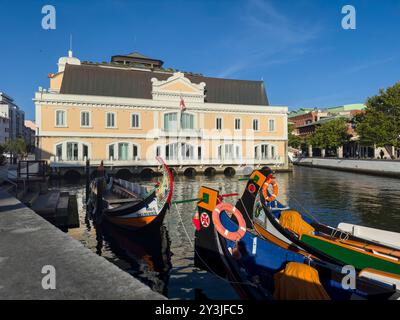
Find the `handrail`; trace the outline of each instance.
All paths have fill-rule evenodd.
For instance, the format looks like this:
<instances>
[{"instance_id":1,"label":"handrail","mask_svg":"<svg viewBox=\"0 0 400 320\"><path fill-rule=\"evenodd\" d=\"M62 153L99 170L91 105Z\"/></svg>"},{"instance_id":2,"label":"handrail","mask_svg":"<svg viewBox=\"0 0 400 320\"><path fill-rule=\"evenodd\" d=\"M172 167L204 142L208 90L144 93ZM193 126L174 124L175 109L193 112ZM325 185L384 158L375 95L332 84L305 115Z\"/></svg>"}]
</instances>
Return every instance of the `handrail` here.
<instances>
[{"instance_id":1,"label":"handrail","mask_svg":"<svg viewBox=\"0 0 400 320\"><path fill-rule=\"evenodd\" d=\"M30 177L42 177L44 180L46 173L47 161L45 160L21 160L18 162L17 171L17 178L21 178L22 175L25 176L28 181ZM33 172L29 172L29 166L33 164L38 164L37 171L36 170Z\"/></svg>"},{"instance_id":2,"label":"handrail","mask_svg":"<svg viewBox=\"0 0 400 320\"><path fill-rule=\"evenodd\" d=\"M2 168L0 168L1 173L2 172L5 172L6 174L6 178L5 176L4 181L6 181L14 186L15 188L16 196L18 193L18 182L13 181L7 177L10 172L12 176L13 174L18 180L18 177L9 171ZM24 192L26 188L25 184L25 181L23 181L24 187Z\"/></svg>"}]
</instances>

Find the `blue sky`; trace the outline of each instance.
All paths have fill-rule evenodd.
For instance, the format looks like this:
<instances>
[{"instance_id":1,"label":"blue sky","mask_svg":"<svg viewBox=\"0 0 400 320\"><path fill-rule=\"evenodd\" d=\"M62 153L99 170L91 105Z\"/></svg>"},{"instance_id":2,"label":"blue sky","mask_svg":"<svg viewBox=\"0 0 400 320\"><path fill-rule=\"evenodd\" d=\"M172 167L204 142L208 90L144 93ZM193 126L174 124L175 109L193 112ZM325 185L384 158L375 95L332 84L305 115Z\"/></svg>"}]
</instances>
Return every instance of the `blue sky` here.
<instances>
[{"instance_id":1,"label":"blue sky","mask_svg":"<svg viewBox=\"0 0 400 320\"><path fill-rule=\"evenodd\" d=\"M47 73L56 72L58 57L66 55L69 45L69 34L73 35L73 54L83 61L109 61L112 55L137 51L165 62L164 66L211 76L256 80L264 79L271 105L287 105L291 109L299 107L320 107L362 102L381 88L389 86L400 80L400 0L335 1L331 0L282 0L278 1L256 0L218 0L115 1L53 1L16 1L0 0L1 11L0 28L1 49L0 54L0 91L10 94L25 111L28 119L34 119L34 107L32 99L39 86L48 87ZM341 25L342 16L341 9L347 3L357 8L357 30L342 30ZM41 8L48 3L54 5L57 13L56 30L45 30L41 28Z\"/></svg>"}]
</instances>

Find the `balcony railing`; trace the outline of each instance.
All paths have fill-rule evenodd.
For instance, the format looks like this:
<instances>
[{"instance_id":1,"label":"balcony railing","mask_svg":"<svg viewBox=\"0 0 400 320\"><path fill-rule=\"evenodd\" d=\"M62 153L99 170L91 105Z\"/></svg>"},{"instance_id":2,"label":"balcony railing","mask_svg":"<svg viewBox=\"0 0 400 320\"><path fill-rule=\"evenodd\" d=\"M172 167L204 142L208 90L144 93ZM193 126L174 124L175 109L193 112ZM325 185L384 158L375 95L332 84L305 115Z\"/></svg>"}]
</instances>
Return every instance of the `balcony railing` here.
<instances>
[{"instance_id":1,"label":"balcony railing","mask_svg":"<svg viewBox=\"0 0 400 320\"><path fill-rule=\"evenodd\" d=\"M203 133L203 130L201 129L179 129L181 130L173 129L159 129L159 136L162 137L169 137L167 136L176 137L202 137Z\"/></svg>"},{"instance_id":2,"label":"balcony railing","mask_svg":"<svg viewBox=\"0 0 400 320\"><path fill-rule=\"evenodd\" d=\"M225 166L229 165L234 166L252 165L256 166L271 165L282 165L286 162L280 157L278 156L274 158L260 159L248 158L226 159L215 159L217 158L205 159L165 159L166 163L171 166L187 166L191 165L196 166ZM90 160L91 165L99 165L103 161L104 166L159 166L159 162L155 159L125 160L113 160L91 159ZM72 167L80 167L85 165L86 160L69 160L55 159L53 158L50 163L50 167L63 167L67 166Z\"/></svg>"}]
</instances>

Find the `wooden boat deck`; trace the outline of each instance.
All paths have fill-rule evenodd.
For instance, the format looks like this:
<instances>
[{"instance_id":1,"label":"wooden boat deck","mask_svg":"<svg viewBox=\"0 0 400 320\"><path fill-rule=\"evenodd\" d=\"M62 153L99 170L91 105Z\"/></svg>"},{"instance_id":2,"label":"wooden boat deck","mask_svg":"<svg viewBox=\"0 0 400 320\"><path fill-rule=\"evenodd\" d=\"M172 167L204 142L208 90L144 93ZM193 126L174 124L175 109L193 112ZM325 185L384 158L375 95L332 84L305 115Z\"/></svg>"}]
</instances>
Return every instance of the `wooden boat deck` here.
<instances>
[{"instance_id":1,"label":"wooden boat deck","mask_svg":"<svg viewBox=\"0 0 400 320\"><path fill-rule=\"evenodd\" d=\"M128 203L137 203L143 200L142 198L135 194L121 187L117 186L113 186L113 188L115 188L123 192L130 197L124 198L120 195L111 191L107 193L103 196L103 198L108 204L113 209L121 205Z\"/></svg>"}]
</instances>

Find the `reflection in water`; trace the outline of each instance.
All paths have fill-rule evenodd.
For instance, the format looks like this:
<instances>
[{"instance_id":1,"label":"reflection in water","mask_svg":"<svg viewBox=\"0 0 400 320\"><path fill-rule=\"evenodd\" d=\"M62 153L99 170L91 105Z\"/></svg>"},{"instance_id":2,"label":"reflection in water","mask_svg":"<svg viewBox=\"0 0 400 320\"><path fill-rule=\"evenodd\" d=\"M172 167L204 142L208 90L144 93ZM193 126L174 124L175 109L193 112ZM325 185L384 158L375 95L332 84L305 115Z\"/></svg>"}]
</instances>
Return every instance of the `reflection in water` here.
<instances>
[{"instance_id":1,"label":"reflection in water","mask_svg":"<svg viewBox=\"0 0 400 320\"><path fill-rule=\"evenodd\" d=\"M163 233L158 237L154 235L138 235L118 229L109 226L96 230L87 218L83 207L85 191L83 181L79 186L56 182L54 186L63 190L76 193L80 209L81 228L71 229L69 233L88 247L149 285L154 289L173 299L238 299L237 295L226 281L219 279L211 274L194 268L194 255L192 243L194 235L194 229L191 220L196 204L188 203L178 205L179 212L173 205L165 217ZM400 180L304 167L295 167L293 173L276 174L279 187L279 199L294 208L311 212L320 222L335 225L342 221L400 232ZM206 185L225 193L242 192L246 182L238 180L239 176L228 178L220 175L213 177L198 176L193 178L175 177L174 200L196 198L200 185ZM237 198L229 198L225 200L234 203ZM156 247L153 251L153 241Z\"/></svg>"},{"instance_id":2,"label":"reflection in water","mask_svg":"<svg viewBox=\"0 0 400 320\"><path fill-rule=\"evenodd\" d=\"M170 255L170 242L166 228L162 226L159 233L155 232L149 234L139 233L132 235L132 232L113 225L105 220L96 226L97 248L97 254L102 255L102 251L111 250L116 256L112 262L119 266L121 261L131 264L129 268L122 268L149 286L154 290L164 295L167 295L167 290L169 271L171 268Z\"/></svg>"},{"instance_id":3,"label":"reflection in water","mask_svg":"<svg viewBox=\"0 0 400 320\"><path fill-rule=\"evenodd\" d=\"M323 223L335 226L340 222L345 222L359 224L366 226L400 232L400 179L380 177L313 168L295 167L293 174L278 176L278 181L283 188L289 205L299 210L303 208L311 213Z\"/></svg>"}]
</instances>

